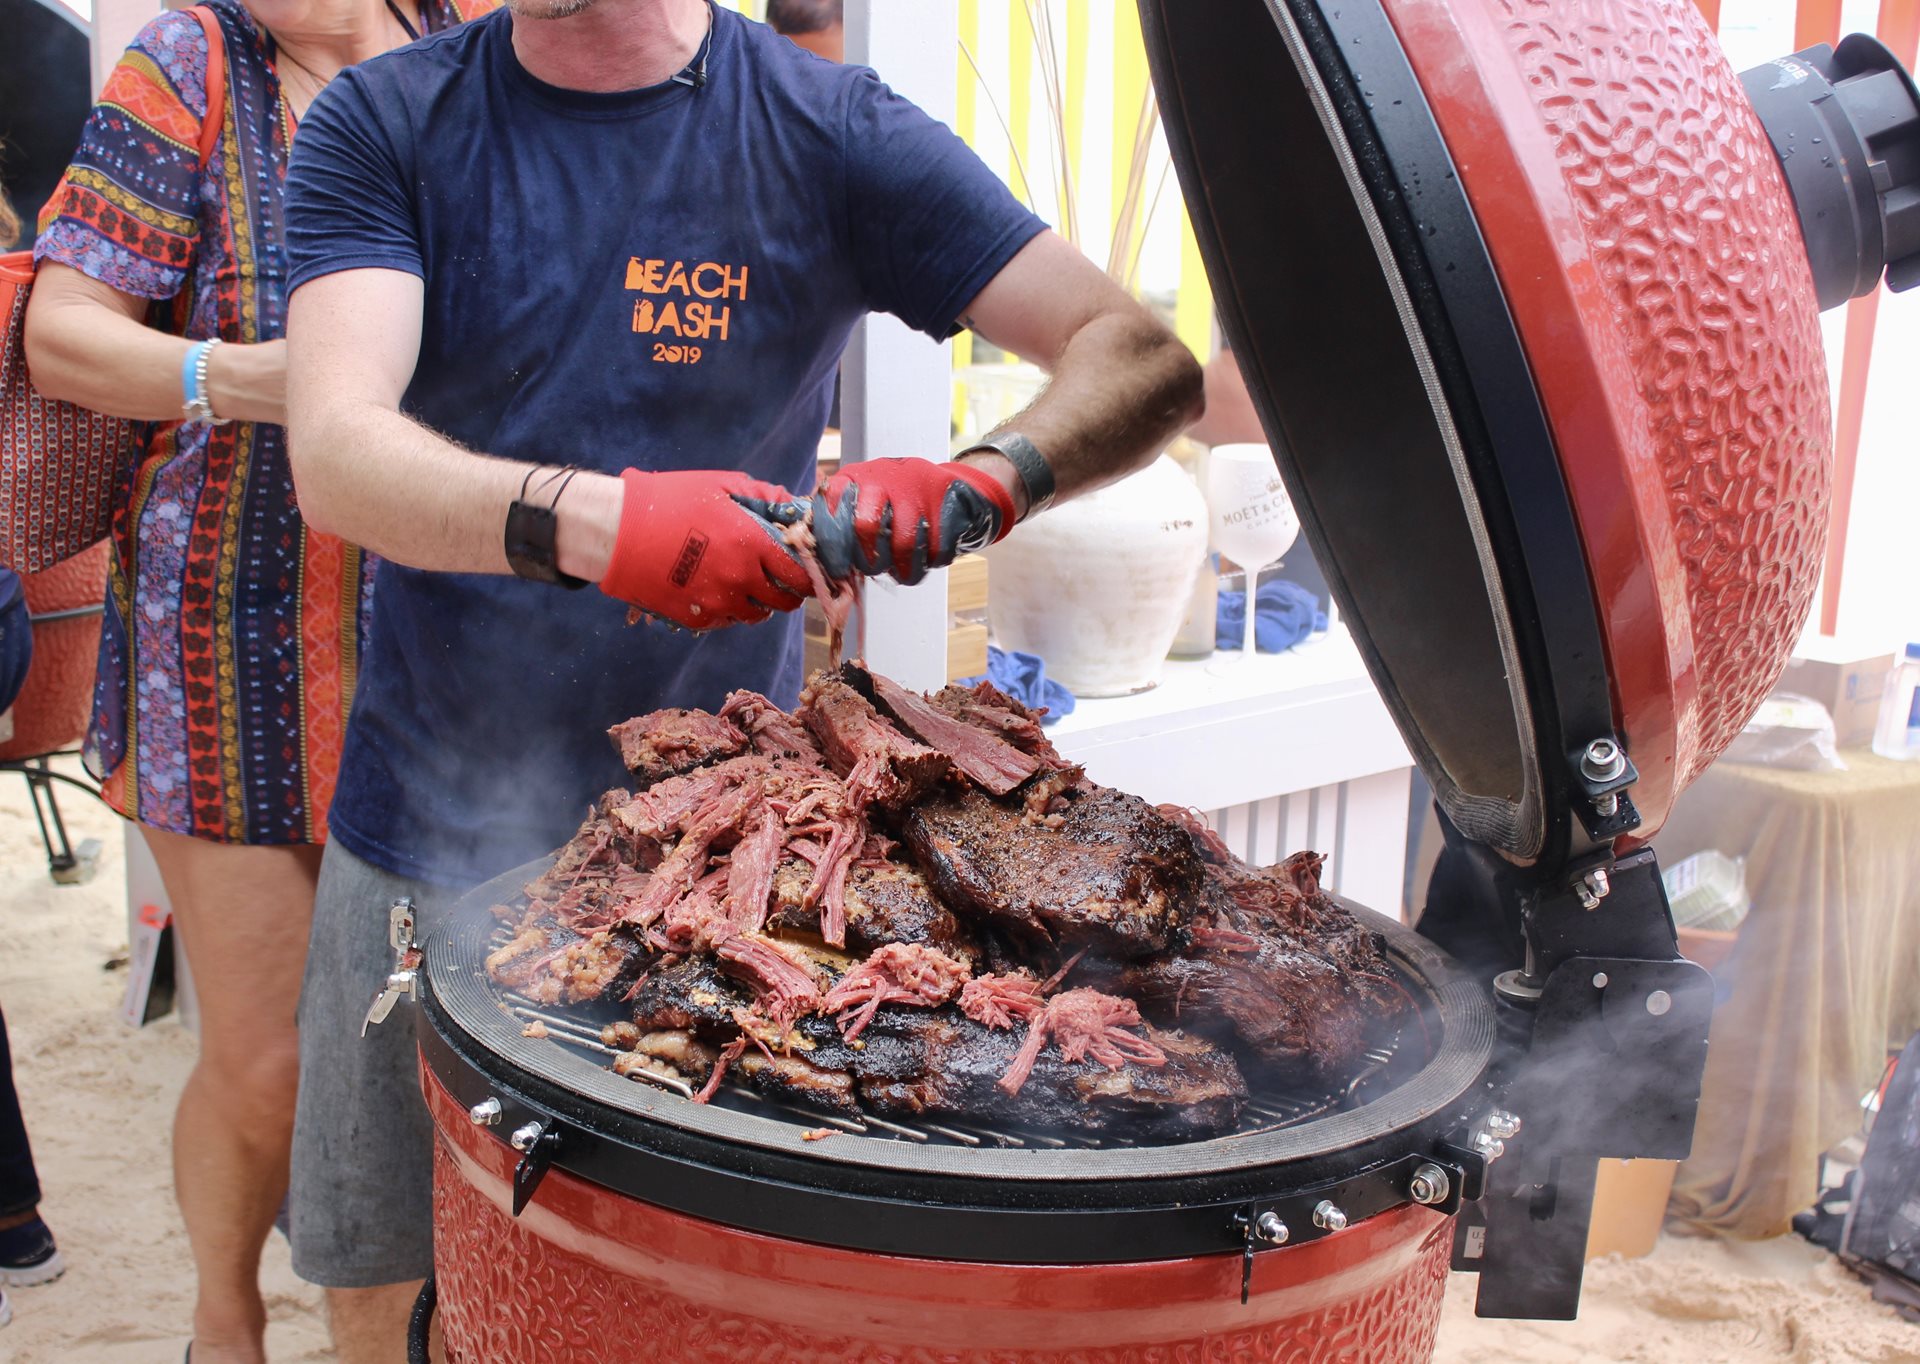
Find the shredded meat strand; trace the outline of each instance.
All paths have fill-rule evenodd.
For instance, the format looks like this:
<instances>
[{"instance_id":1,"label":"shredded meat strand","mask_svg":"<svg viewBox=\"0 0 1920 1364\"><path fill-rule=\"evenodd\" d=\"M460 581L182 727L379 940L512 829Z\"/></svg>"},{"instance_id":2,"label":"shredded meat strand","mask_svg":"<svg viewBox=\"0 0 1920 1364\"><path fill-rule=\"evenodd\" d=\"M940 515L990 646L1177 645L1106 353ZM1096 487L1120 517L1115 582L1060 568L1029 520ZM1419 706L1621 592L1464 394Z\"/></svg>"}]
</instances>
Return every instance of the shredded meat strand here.
<instances>
[{"instance_id":1,"label":"shredded meat strand","mask_svg":"<svg viewBox=\"0 0 1920 1364\"><path fill-rule=\"evenodd\" d=\"M828 578L820 562L811 525L806 522L798 522L782 528L782 535L806 572L829 629L828 668L837 670L842 660L846 627L861 598L861 580L857 577L845 582L836 582Z\"/></svg>"},{"instance_id":2,"label":"shredded meat strand","mask_svg":"<svg viewBox=\"0 0 1920 1364\"><path fill-rule=\"evenodd\" d=\"M1008 1029L1017 1021L1031 1020L1046 1007L1041 982L1025 974L992 974L977 977L966 984L961 993L960 1008L966 1016L988 1027Z\"/></svg>"},{"instance_id":3,"label":"shredded meat strand","mask_svg":"<svg viewBox=\"0 0 1920 1364\"><path fill-rule=\"evenodd\" d=\"M1009 1069L997 1083L1004 1092L1013 1096L1024 1086L1046 1042L1051 1039L1064 1059L1072 1064L1088 1058L1112 1070L1131 1063L1157 1067L1167 1064L1166 1053L1149 1040L1127 1030L1143 1024L1135 1001L1087 989L1074 989L1051 998L1031 1024L1021 1048Z\"/></svg>"},{"instance_id":4,"label":"shredded meat strand","mask_svg":"<svg viewBox=\"0 0 1920 1364\"><path fill-rule=\"evenodd\" d=\"M703 1086L693 1097L696 1103L707 1103L718 1089L729 1066L743 1054L748 1044L748 1037L743 1033L721 1050Z\"/></svg>"},{"instance_id":5,"label":"shredded meat strand","mask_svg":"<svg viewBox=\"0 0 1920 1364\"><path fill-rule=\"evenodd\" d=\"M843 978L823 997L822 1011L834 1012L847 1040L852 1041L867 1027L883 1004L897 1003L931 1008L949 1001L969 979L969 967L935 948L917 944L893 943L881 946Z\"/></svg>"}]
</instances>

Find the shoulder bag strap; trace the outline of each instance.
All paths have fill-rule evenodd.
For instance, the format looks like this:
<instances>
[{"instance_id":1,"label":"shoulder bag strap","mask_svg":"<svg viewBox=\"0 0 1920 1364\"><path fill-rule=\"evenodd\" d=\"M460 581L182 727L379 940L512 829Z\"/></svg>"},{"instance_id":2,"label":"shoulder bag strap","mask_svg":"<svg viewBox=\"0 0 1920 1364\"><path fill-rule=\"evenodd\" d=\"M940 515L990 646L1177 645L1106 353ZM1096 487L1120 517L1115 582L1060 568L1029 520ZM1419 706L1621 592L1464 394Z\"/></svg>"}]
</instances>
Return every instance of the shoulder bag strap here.
<instances>
[{"instance_id":1,"label":"shoulder bag strap","mask_svg":"<svg viewBox=\"0 0 1920 1364\"><path fill-rule=\"evenodd\" d=\"M198 149L202 167L209 161L224 121L226 93L226 55L223 31L218 18L209 6L197 5L190 10L205 31L208 47L206 66L206 110Z\"/></svg>"}]
</instances>

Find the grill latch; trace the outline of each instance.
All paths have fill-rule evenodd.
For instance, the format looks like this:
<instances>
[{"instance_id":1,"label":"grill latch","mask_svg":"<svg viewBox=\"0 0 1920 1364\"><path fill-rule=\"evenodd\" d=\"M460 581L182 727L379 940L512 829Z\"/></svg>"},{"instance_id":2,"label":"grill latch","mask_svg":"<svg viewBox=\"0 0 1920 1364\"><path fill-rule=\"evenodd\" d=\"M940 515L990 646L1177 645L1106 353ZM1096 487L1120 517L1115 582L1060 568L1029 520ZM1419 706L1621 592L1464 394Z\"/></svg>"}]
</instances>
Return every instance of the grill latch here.
<instances>
[{"instance_id":1,"label":"grill latch","mask_svg":"<svg viewBox=\"0 0 1920 1364\"><path fill-rule=\"evenodd\" d=\"M1236 1214L1235 1222L1243 1232L1243 1248L1240 1299L1242 1305L1248 1304L1255 1249L1260 1246L1281 1246L1291 1238L1290 1230L1279 1214L1271 1209L1259 1212L1249 1207Z\"/></svg>"},{"instance_id":2,"label":"grill latch","mask_svg":"<svg viewBox=\"0 0 1920 1364\"><path fill-rule=\"evenodd\" d=\"M417 1001L419 969L423 956L417 944L415 907L411 897L401 897L393 902L389 912L389 939L396 955L394 968L371 1005L362 1025L361 1036L365 1036L370 1027L382 1023L403 996L410 1001Z\"/></svg>"},{"instance_id":3,"label":"grill latch","mask_svg":"<svg viewBox=\"0 0 1920 1364\"><path fill-rule=\"evenodd\" d=\"M513 1183L512 1212L516 1218L520 1215L557 1157L562 1144L561 1128L556 1120L549 1118L544 1122L537 1120L530 1121L515 1129L509 1139L510 1145L522 1154L514 1173Z\"/></svg>"}]
</instances>

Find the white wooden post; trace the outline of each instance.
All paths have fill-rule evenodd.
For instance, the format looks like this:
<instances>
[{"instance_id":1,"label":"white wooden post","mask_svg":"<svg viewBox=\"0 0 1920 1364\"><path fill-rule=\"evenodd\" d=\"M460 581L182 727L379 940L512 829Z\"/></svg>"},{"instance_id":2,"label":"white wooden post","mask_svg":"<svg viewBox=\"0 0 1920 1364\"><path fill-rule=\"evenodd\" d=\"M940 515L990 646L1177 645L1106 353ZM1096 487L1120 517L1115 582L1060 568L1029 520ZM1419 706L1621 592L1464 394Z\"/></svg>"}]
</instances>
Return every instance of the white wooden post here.
<instances>
[{"instance_id":1,"label":"white wooden post","mask_svg":"<svg viewBox=\"0 0 1920 1364\"><path fill-rule=\"evenodd\" d=\"M892 316L874 315L857 327L841 367L842 459L848 462L889 455L944 459L950 445L951 363L949 347L911 330ZM951 123L955 112L958 28L957 0L846 0L846 60L872 66L891 87L938 119ZM861 651L873 666L913 688L934 690L946 682L948 621L946 572L938 569L911 590L884 578L870 579L865 590Z\"/></svg>"}]
</instances>

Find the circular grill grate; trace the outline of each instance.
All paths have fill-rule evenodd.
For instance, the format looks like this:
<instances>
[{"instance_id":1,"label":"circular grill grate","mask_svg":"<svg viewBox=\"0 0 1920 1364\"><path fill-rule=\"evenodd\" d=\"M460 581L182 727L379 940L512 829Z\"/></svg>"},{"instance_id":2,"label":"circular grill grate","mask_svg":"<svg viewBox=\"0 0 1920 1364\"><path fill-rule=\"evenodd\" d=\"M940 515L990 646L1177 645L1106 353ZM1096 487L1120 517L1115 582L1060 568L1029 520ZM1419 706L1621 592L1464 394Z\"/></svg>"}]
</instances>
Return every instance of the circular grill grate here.
<instances>
[{"instance_id":1,"label":"circular grill grate","mask_svg":"<svg viewBox=\"0 0 1920 1364\"><path fill-rule=\"evenodd\" d=\"M801 1125L810 1130L825 1128L858 1136L919 1143L942 1142L973 1148L1092 1149L1133 1146L1137 1143L1122 1136L1046 1132L1002 1124L989 1125L946 1119L904 1123L869 1114L851 1118L764 1095L736 1078L726 1080L709 1104ZM1233 1137L1272 1131L1361 1104L1427 1060L1418 1037L1407 1047L1407 1024L1390 1039L1366 1052L1367 1065L1339 1090L1256 1090ZM622 1017L617 1008L561 1014L514 991L504 989L488 979L501 1007L525 1027L536 1024L545 1030L545 1040L588 1057L616 1083L646 1083L690 1101L695 1089L683 1080L642 1069L622 1078L606 1068L618 1052L601 1041L600 1024ZM503 925L488 938L489 952L505 944L511 934Z\"/></svg>"}]
</instances>

